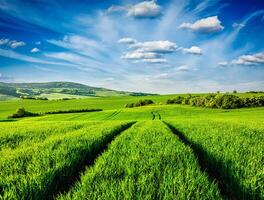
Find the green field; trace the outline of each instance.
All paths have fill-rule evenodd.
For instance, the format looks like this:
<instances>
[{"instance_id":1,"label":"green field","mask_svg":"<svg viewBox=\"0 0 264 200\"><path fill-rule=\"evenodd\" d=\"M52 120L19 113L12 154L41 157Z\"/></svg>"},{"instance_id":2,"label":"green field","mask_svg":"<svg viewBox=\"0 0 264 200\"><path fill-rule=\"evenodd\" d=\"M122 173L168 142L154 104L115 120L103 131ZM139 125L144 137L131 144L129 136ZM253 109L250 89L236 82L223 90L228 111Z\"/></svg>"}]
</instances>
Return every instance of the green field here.
<instances>
[{"instance_id":1,"label":"green field","mask_svg":"<svg viewBox=\"0 0 264 200\"><path fill-rule=\"evenodd\" d=\"M0 102L0 199L170 199L264 199L264 107L235 109L228 110L193 107L186 105L166 105L167 100L178 95L159 95L140 97L128 96L91 98L68 100L6 100ZM19 107L23 107L28 111L36 113L59 110L84 109L104 109L100 112L91 112L54 114L16 119L6 119ZM125 108L125 104L135 102L141 99L151 99L156 103L152 105L132 108ZM257 94L235 94L243 97L249 97Z\"/></svg>"}]
</instances>

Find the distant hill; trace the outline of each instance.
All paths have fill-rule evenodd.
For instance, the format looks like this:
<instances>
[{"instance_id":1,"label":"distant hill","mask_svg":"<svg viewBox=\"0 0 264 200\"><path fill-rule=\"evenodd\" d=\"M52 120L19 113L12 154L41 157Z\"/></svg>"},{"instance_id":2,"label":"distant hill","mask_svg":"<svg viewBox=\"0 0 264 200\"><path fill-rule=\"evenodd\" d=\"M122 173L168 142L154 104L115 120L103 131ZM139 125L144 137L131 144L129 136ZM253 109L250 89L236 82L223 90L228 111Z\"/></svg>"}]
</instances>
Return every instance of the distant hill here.
<instances>
[{"instance_id":1,"label":"distant hill","mask_svg":"<svg viewBox=\"0 0 264 200\"><path fill-rule=\"evenodd\" d=\"M153 94L133 92L118 91L104 88L94 87L89 86L82 84L71 82L56 82L34 83L8 83L0 82L0 99L2 95L6 99L7 97L14 98L46 98L50 99L73 98L95 97L112 96L140 96L153 95Z\"/></svg>"}]
</instances>

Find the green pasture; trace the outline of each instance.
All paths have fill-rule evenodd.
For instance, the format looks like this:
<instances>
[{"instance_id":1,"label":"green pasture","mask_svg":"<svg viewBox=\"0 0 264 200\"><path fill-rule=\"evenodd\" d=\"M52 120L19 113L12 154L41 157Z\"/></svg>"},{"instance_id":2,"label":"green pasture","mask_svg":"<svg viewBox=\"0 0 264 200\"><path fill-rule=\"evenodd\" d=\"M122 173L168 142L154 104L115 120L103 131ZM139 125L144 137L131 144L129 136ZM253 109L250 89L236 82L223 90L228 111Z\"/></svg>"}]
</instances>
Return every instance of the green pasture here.
<instances>
[{"instance_id":1,"label":"green pasture","mask_svg":"<svg viewBox=\"0 0 264 200\"><path fill-rule=\"evenodd\" d=\"M257 199L264 199L264 173L263 169L264 153L264 107L225 110L194 107L187 105L166 105L167 99L172 98L178 95L162 95L158 96L136 97L131 96L90 98L70 100L12 100L0 102L0 199L131 199ZM91 112L56 114L51 114L35 117L27 117L8 121L7 116L13 113L18 107L23 107L28 111L36 113L59 110L84 109L104 109L99 112ZM154 105L131 108L125 108L125 104L135 102L140 99L151 99L155 101ZM255 95L253 94L237 94L241 95Z\"/></svg>"}]
</instances>

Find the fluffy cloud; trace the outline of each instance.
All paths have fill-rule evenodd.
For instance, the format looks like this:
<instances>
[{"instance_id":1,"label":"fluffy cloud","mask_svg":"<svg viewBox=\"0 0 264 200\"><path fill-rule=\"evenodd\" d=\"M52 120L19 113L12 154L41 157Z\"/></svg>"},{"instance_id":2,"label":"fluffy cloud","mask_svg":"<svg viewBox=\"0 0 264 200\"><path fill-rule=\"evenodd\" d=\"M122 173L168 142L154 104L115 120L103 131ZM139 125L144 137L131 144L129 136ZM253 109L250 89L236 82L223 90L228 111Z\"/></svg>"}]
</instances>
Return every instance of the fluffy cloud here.
<instances>
[{"instance_id":1,"label":"fluffy cloud","mask_svg":"<svg viewBox=\"0 0 264 200\"><path fill-rule=\"evenodd\" d=\"M8 43L10 47L14 49L19 47L27 45L26 44L26 43L22 41L18 41L14 40L12 41L11 41Z\"/></svg>"},{"instance_id":2,"label":"fluffy cloud","mask_svg":"<svg viewBox=\"0 0 264 200\"><path fill-rule=\"evenodd\" d=\"M164 58L165 54L176 52L177 48L177 44L169 41L154 41L138 42L134 39L130 38L123 38L118 41L119 43L123 43L128 45L128 47L131 51L124 53L121 57L122 59L133 60L134 60L134 63L142 62L147 63L159 64L160 63L167 63L167 60Z\"/></svg>"},{"instance_id":3,"label":"fluffy cloud","mask_svg":"<svg viewBox=\"0 0 264 200\"><path fill-rule=\"evenodd\" d=\"M255 66L260 65L264 65L264 53L255 53L257 54L248 55L244 55L240 56L236 59L235 59L230 62L226 62L226 61L217 63L219 66L224 67L230 65L243 65L248 66L253 65Z\"/></svg>"},{"instance_id":4,"label":"fluffy cloud","mask_svg":"<svg viewBox=\"0 0 264 200\"><path fill-rule=\"evenodd\" d=\"M202 54L202 49L200 47L196 46L192 46L191 48L183 48L182 51L187 54L191 54L200 55Z\"/></svg>"},{"instance_id":5,"label":"fluffy cloud","mask_svg":"<svg viewBox=\"0 0 264 200\"><path fill-rule=\"evenodd\" d=\"M192 24L193 23L182 23L179 27L179 28L188 29L195 32L206 33L210 33L222 31L225 28L221 25L221 21L218 18L218 16L211 16L213 17L209 17L202 19L201 19Z\"/></svg>"},{"instance_id":6,"label":"fluffy cloud","mask_svg":"<svg viewBox=\"0 0 264 200\"><path fill-rule=\"evenodd\" d=\"M137 43L137 40L136 40L132 38L120 38L122 39L118 40L118 43L125 44L133 44Z\"/></svg>"},{"instance_id":7,"label":"fluffy cloud","mask_svg":"<svg viewBox=\"0 0 264 200\"><path fill-rule=\"evenodd\" d=\"M6 38L2 38L1 40L0 38L0 46L2 45L6 45L14 49L18 47L25 46L26 44L25 42L21 41L11 40Z\"/></svg>"},{"instance_id":8,"label":"fluffy cloud","mask_svg":"<svg viewBox=\"0 0 264 200\"><path fill-rule=\"evenodd\" d=\"M126 12L127 14L127 16L137 18L155 18L161 15L161 6L158 5L155 0L151 0L153 1L144 1L134 5L124 6L111 6L108 10L107 9L108 13L122 12Z\"/></svg>"},{"instance_id":9,"label":"fluffy cloud","mask_svg":"<svg viewBox=\"0 0 264 200\"><path fill-rule=\"evenodd\" d=\"M138 50L136 51L148 52L165 53L171 53L175 51L176 51L177 47L178 46L174 43L169 41L148 41L146 42L142 42L136 43L130 46L130 48L133 48Z\"/></svg>"},{"instance_id":10,"label":"fluffy cloud","mask_svg":"<svg viewBox=\"0 0 264 200\"><path fill-rule=\"evenodd\" d=\"M128 52L124 54L121 58L126 59L136 60L139 59L151 59L159 57L160 55L156 53L152 52L147 52L135 51L131 51L133 52Z\"/></svg>"},{"instance_id":11,"label":"fluffy cloud","mask_svg":"<svg viewBox=\"0 0 264 200\"><path fill-rule=\"evenodd\" d=\"M0 38L0 45L4 45L8 43L9 41L9 39L2 38L1 40Z\"/></svg>"},{"instance_id":12,"label":"fluffy cloud","mask_svg":"<svg viewBox=\"0 0 264 200\"><path fill-rule=\"evenodd\" d=\"M161 7L153 0L151 1L144 1L135 5L131 6L128 10L128 11L127 15L130 16L138 18L153 18L157 17L161 15Z\"/></svg>"},{"instance_id":13,"label":"fluffy cloud","mask_svg":"<svg viewBox=\"0 0 264 200\"><path fill-rule=\"evenodd\" d=\"M257 54L249 55L243 55L239 57L238 58L231 61L231 64L238 65L259 65L264 64L264 53L255 53Z\"/></svg>"},{"instance_id":14,"label":"fluffy cloud","mask_svg":"<svg viewBox=\"0 0 264 200\"><path fill-rule=\"evenodd\" d=\"M41 51L37 48L32 48L34 49L31 49L30 53L31 52L32 53L36 53Z\"/></svg>"}]
</instances>

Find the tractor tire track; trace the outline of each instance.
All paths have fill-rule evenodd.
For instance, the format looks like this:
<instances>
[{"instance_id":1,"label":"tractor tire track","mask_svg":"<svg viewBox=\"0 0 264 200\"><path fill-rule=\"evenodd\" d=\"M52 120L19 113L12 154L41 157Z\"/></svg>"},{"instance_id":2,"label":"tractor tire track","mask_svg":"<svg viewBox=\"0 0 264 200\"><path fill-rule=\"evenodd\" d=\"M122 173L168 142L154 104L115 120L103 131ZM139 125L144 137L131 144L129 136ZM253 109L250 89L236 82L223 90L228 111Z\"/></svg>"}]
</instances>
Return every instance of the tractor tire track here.
<instances>
[{"instance_id":1,"label":"tractor tire track","mask_svg":"<svg viewBox=\"0 0 264 200\"><path fill-rule=\"evenodd\" d=\"M105 141L94 149L86 156L81 160L83 161L78 162L75 168L70 170L74 170L73 176L72 174L69 178L69 176L58 176L60 177L53 179L57 181L54 183L58 186L54 191L54 188L51 188L48 196L43 199L45 199L52 200L50 199L55 199L61 194L69 192L70 189L80 180L81 176L82 173L88 168L93 165L98 157L104 152L105 152L110 144L116 137L136 123L137 122L132 122L124 125L112 135L108 137ZM63 169L66 171L69 169Z\"/></svg>"},{"instance_id":2,"label":"tractor tire track","mask_svg":"<svg viewBox=\"0 0 264 200\"><path fill-rule=\"evenodd\" d=\"M158 119L156 120L161 120L161 116L159 112L157 111L153 111L151 112L152 116L152 120Z\"/></svg>"},{"instance_id":3,"label":"tractor tire track","mask_svg":"<svg viewBox=\"0 0 264 200\"><path fill-rule=\"evenodd\" d=\"M122 109L118 110L117 110L112 113L102 120L109 120L121 113Z\"/></svg>"},{"instance_id":4,"label":"tractor tire track","mask_svg":"<svg viewBox=\"0 0 264 200\"><path fill-rule=\"evenodd\" d=\"M189 139L182 133L175 128L175 127L168 123L163 121L166 124L173 134L175 134L183 144L191 148L194 154L197 159L201 171L207 174L209 178L209 180L216 183L221 194L224 199L231 199L237 200L239 199L231 189L230 191L230 182L232 182L232 188L239 191L239 193L244 193L245 194L243 199L252 199L252 195L244 188L240 185L239 181L235 179L235 177L228 178L217 169L225 167L227 169L224 171L228 171L227 167L223 161L216 158L211 155L199 144L193 142ZM253 199L261 199L260 195L259 197ZM209 158L210 162L207 162Z\"/></svg>"},{"instance_id":5,"label":"tractor tire track","mask_svg":"<svg viewBox=\"0 0 264 200\"><path fill-rule=\"evenodd\" d=\"M152 116L152 120L155 120L155 116L156 117L154 113L155 112L151 112Z\"/></svg>"}]
</instances>

